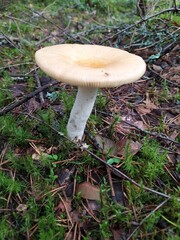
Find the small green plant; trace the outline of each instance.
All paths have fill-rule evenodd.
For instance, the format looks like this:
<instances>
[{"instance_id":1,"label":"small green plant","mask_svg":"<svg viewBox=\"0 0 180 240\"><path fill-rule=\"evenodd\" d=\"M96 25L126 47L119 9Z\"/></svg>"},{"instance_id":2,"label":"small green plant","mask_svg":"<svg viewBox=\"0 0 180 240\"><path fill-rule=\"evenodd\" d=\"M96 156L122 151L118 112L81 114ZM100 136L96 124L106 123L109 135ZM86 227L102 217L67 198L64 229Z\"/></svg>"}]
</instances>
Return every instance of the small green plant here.
<instances>
[{"instance_id":1,"label":"small green plant","mask_svg":"<svg viewBox=\"0 0 180 240\"><path fill-rule=\"evenodd\" d=\"M126 147L126 151L125 161L123 161L123 166L126 171L129 172L132 177L137 177L138 175L139 180L143 178L145 178L152 184L157 178L159 176L164 174L164 165L166 162L166 152L162 153L159 152L159 146L157 142L153 141L150 142L147 138L145 141L138 155L136 156L132 156L129 149L129 145L127 143ZM141 173L140 175L137 173Z\"/></svg>"},{"instance_id":2,"label":"small green plant","mask_svg":"<svg viewBox=\"0 0 180 240\"><path fill-rule=\"evenodd\" d=\"M32 135L31 134L30 129L28 129L28 125L26 124L24 118L21 123L20 121L20 117L19 119L15 118L16 117L11 114L7 114L6 116L0 118L0 130L2 134L3 137L4 135L4 138L9 138L11 144L13 145L18 144L16 145L21 145L25 143L25 139L27 139L31 138Z\"/></svg>"},{"instance_id":3,"label":"small green plant","mask_svg":"<svg viewBox=\"0 0 180 240\"><path fill-rule=\"evenodd\" d=\"M111 227L113 227L115 225L123 226L124 230L127 227L132 219L131 213L126 211L126 209L122 204L113 202L110 196L110 189L105 179L102 185L101 183L101 205L100 216L101 222L99 226L100 230L100 234L102 239L110 239L112 236Z\"/></svg>"},{"instance_id":4,"label":"small green plant","mask_svg":"<svg viewBox=\"0 0 180 240\"><path fill-rule=\"evenodd\" d=\"M99 90L98 95L96 101L96 107L98 111L103 111L107 103L107 100L106 96L104 96L102 92Z\"/></svg>"},{"instance_id":5,"label":"small green plant","mask_svg":"<svg viewBox=\"0 0 180 240\"><path fill-rule=\"evenodd\" d=\"M144 173L144 176L151 182L156 180L158 176L160 177L164 172L164 165L166 162L166 152L162 153L159 152L159 145L158 143L154 141L150 142L151 141L146 140L142 147L141 156L141 157L137 159L142 163L144 163L142 168Z\"/></svg>"},{"instance_id":6,"label":"small green plant","mask_svg":"<svg viewBox=\"0 0 180 240\"><path fill-rule=\"evenodd\" d=\"M109 164L116 164L120 171L126 174L133 180L139 183L140 188L123 178L117 178L112 172L112 185L118 181L119 188L115 193L122 194L122 202L115 202L116 196L111 198L111 190L108 182L101 179L106 175L106 169L103 164L84 151L80 151L71 143L56 133L43 122L46 122L58 131L66 134L66 125L74 102L76 89L61 84L58 91L51 87L45 99L45 105L40 105L40 109L33 111L33 115L43 121L38 121L26 115L20 114L27 111L28 102L0 117L0 240L32 239L43 240L65 239L72 230L67 210L73 221L77 218L78 222L77 232L82 234L82 240L97 239L112 239L115 229L120 234L119 239L125 239L138 227L137 232L133 235L132 240L140 239L179 240L180 222L179 188L177 186L177 177L180 167L176 159L176 153L166 155L161 146L168 148L169 142L162 140L159 144L154 140L146 138L134 129L130 135L135 141L139 141L144 145L134 156L131 152L131 147L129 143L125 146L125 155L122 160L119 156L110 156L111 152L103 155L101 151L95 150L92 139L86 137L88 149L98 156L107 160ZM170 12L158 16L128 29L129 25L141 19L137 15L135 0L61 0L49 1L25 0L14 1L4 0L0 7L2 11L1 26L2 35L0 41L1 46L0 63L0 106L1 110L12 102L37 89L37 83L35 75L36 68L34 58L35 51L42 47L61 43L75 43L79 42L108 45L129 50L133 52L142 49L141 55L160 66L166 71L166 67L176 61L174 51L169 51L169 59L174 61L168 63L164 66L160 64L162 50L171 43L177 42L178 36L177 27L179 23L178 14ZM141 118L155 131L161 133L166 131L167 135L176 131L176 107L180 101L178 87L165 80L150 79L149 74L145 81L141 81L127 91L130 95L123 95L130 103L125 102L125 107L135 113L133 108L137 106L139 100L144 101L142 96L148 91L151 100L160 108L173 108L169 115L166 109L165 114L151 125L151 116L155 116L155 110ZM109 138L117 141L120 136L115 127L121 119L117 113L109 126L110 117L104 121L108 115L113 114L108 108L114 92L110 90L107 96L100 90L96 101L96 105L87 125L88 132L95 136L100 129ZM101 200L96 202L83 199L80 194L66 198L66 185L59 187L59 176L72 168L76 169L66 184L79 183L89 180L101 185ZM146 2L150 15L172 7L171 1L157 1L151 0ZM172 198L156 212L152 212L164 199L164 198L145 190L143 186L168 194ZM30 144L32 142L38 147L45 149L37 158L33 158L34 150ZM42 86L51 80L41 71L37 71ZM175 120L170 126L163 124L166 116ZM16 96L16 88L22 85L22 96ZM56 103L61 111L60 115L53 110ZM170 150L176 152L178 147L170 143ZM118 91L115 92L117 98L113 98L113 105L118 99ZM69 208L65 211L62 198ZM39 94L33 98L40 103ZM93 214L100 221L94 221ZM88 207L97 207L95 211ZM86 209L92 210L92 216ZM145 219L143 225L137 225ZM154 6L154 10L149 9ZM125 32L119 34L121 30Z\"/></svg>"},{"instance_id":7,"label":"small green plant","mask_svg":"<svg viewBox=\"0 0 180 240\"><path fill-rule=\"evenodd\" d=\"M160 98L163 100L167 101L169 98L170 90L169 92L169 87L166 80L162 81L162 86L161 84L162 88L160 95Z\"/></svg>"},{"instance_id":8,"label":"small green plant","mask_svg":"<svg viewBox=\"0 0 180 240\"><path fill-rule=\"evenodd\" d=\"M60 239L63 238L64 233L64 229L56 224L56 220L54 210L54 202L52 197L47 197L47 198L44 202L44 212L43 216L40 217L38 224L38 231L39 239L42 240L46 240L48 237L48 239L53 240L55 237ZM48 229L47 227L48 225Z\"/></svg>"},{"instance_id":9,"label":"small green plant","mask_svg":"<svg viewBox=\"0 0 180 240\"><path fill-rule=\"evenodd\" d=\"M19 193L23 190L24 186L25 185L21 182L12 178L11 177L6 175L5 173L1 172L0 173L0 185L1 187L7 194L8 192L13 193Z\"/></svg>"},{"instance_id":10,"label":"small green plant","mask_svg":"<svg viewBox=\"0 0 180 240\"><path fill-rule=\"evenodd\" d=\"M121 119L119 115L120 114L115 114L112 122L109 127L108 134L111 138L114 132L114 129L117 123L121 121Z\"/></svg>"},{"instance_id":11,"label":"small green plant","mask_svg":"<svg viewBox=\"0 0 180 240\"><path fill-rule=\"evenodd\" d=\"M127 142L127 143L125 147L125 159L123 167L132 177L136 176L136 175L138 172L138 167L136 167L136 162L134 158L133 157L133 156L130 151L130 142Z\"/></svg>"},{"instance_id":12,"label":"small green plant","mask_svg":"<svg viewBox=\"0 0 180 240\"><path fill-rule=\"evenodd\" d=\"M0 235L0 239L4 240L7 239L13 239L17 238L15 236L15 232L12 226L10 226L7 219L6 218L5 216L3 219L1 217L0 224L0 229L1 227Z\"/></svg>"},{"instance_id":13,"label":"small green plant","mask_svg":"<svg viewBox=\"0 0 180 240\"><path fill-rule=\"evenodd\" d=\"M71 95L64 91L62 91L60 95L60 99L62 102L66 112L69 113L70 113L71 109L72 109L75 98L73 95Z\"/></svg>"}]
</instances>

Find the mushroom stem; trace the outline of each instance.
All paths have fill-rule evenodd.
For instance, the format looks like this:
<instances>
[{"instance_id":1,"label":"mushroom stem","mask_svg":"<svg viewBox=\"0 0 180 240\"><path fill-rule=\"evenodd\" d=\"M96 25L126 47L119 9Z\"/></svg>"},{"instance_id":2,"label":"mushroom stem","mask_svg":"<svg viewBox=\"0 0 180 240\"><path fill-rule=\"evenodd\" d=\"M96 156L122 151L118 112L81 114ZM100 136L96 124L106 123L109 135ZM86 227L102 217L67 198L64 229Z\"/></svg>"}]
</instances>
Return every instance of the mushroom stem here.
<instances>
[{"instance_id":1,"label":"mushroom stem","mask_svg":"<svg viewBox=\"0 0 180 240\"><path fill-rule=\"evenodd\" d=\"M79 87L75 102L70 114L70 117L67 126L67 133L69 138L73 140L81 140L83 136L86 123L91 113L96 99L97 93L98 88L84 87Z\"/></svg>"}]
</instances>

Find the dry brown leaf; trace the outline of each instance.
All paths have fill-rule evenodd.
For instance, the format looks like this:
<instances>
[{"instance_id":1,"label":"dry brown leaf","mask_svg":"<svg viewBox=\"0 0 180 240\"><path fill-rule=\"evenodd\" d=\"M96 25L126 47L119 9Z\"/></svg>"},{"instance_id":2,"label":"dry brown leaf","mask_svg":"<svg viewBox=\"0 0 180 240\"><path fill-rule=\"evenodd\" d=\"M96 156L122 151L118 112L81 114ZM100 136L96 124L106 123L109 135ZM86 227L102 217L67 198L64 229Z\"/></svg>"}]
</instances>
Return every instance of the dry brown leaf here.
<instances>
[{"instance_id":1,"label":"dry brown leaf","mask_svg":"<svg viewBox=\"0 0 180 240\"><path fill-rule=\"evenodd\" d=\"M121 140L116 143L117 147L117 155L123 157L124 157L125 150L124 152L124 150L128 140L126 137L122 138Z\"/></svg>"},{"instance_id":2,"label":"dry brown leaf","mask_svg":"<svg viewBox=\"0 0 180 240\"><path fill-rule=\"evenodd\" d=\"M145 104L139 104L137 108L136 109L139 114L145 115L151 112L151 110L147 108Z\"/></svg>"},{"instance_id":3,"label":"dry brown leaf","mask_svg":"<svg viewBox=\"0 0 180 240\"><path fill-rule=\"evenodd\" d=\"M167 70L169 71L162 74L161 75L163 78L168 79L172 81L180 82L180 66L178 65L179 66L172 67Z\"/></svg>"},{"instance_id":4,"label":"dry brown leaf","mask_svg":"<svg viewBox=\"0 0 180 240\"><path fill-rule=\"evenodd\" d=\"M28 114L30 114L34 112L40 108L40 103L35 100L35 98L31 98L26 104L26 110Z\"/></svg>"},{"instance_id":5,"label":"dry brown leaf","mask_svg":"<svg viewBox=\"0 0 180 240\"><path fill-rule=\"evenodd\" d=\"M78 185L76 190L76 194L79 193L81 193L81 197L86 199L93 200L100 200L100 188L91 184L92 183L86 182L84 182Z\"/></svg>"},{"instance_id":6,"label":"dry brown leaf","mask_svg":"<svg viewBox=\"0 0 180 240\"><path fill-rule=\"evenodd\" d=\"M88 207L89 210L94 211L100 211L100 204L96 201L92 200L88 200L90 201L87 201Z\"/></svg>"},{"instance_id":7,"label":"dry brown leaf","mask_svg":"<svg viewBox=\"0 0 180 240\"><path fill-rule=\"evenodd\" d=\"M156 109L157 109L157 106L151 101L149 97L149 93L146 93L146 100L144 101L146 105L147 108L151 110Z\"/></svg>"},{"instance_id":8,"label":"dry brown leaf","mask_svg":"<svg viewBox=\"0 0 180 240\"><path fill-rule=\"evenodd\" d=\"M143 121L135 121L133 124L137 127L142 130L146 130L147 128L147 127L144 123Z\"/></svg>"},{"instance_id":9,"label":"dry brown leaf","mask_svg":"<svg viewBox=\"0 0 180 240\"><path fill-rule=\"evenodd\" d=\"M155 71L158 72L160 72L164 69L160 68L162 67L154 64L152 66Z\"/></svg>"},{"instance_id":10,"label":"dry brown leaf","mask_svg":"<svg viewBox=\"0 0 180 240\"><path fill-rule=\"evenodd\" d=\"M130 144L130 151L133 156L136 155L139 151L142 145L142 144L137 141L131 141Z\"/></svg>"},{"instance_id":11,"label":"dry brown leaf","mask_svg":"<svg viewBox=\"0 0 180 240\"><path fill-rule=\"evenodd\" d=\"M78 210L74 210L71 214L72 222L75 223L79 223L79 211Z\"/></svg>"},{"instance_id":12,"label":"dry brown leaf","mask_svg":"<svg viewBox=\"0 0 180 240\"><path fill-rule=\"evenodd\" d=\"M151 101L149 97L149 93L146 93L146 101L145 99L144 103L138 105L136 109L140 114L144 115L150 113L153 109L157 109L158 107Z\"/></svg>"},{"instance_id":13,"label":"dry brown leaf","mask_svg":"<svg viewBox=\"0 0 180 240\"><path fill-rule=\"evenodd\" d=\"M114 240L118 240L122 239L122 231L119 229L112 229L113 237Z\"/></svg>"},{"instance_id":14,"label":"dry brown leaf","mask_svg":"<svg viewBox=\"0 0 180 240\"><path fill-rule=\"evenodd\" d=\"M142 145L142 144L137 141L130 140L130 141L126 139L126 141L124 143L124 147L121 146L120 150L119 148L118 150L118 154L116 154L122 158L125 158L126 153L125 151L125 147L128 141L129 143L129 150L130 152L133 156L137 154L139 151Z\"/></svg>"},{"instance_id":15,"label":"dry brown leaf","mask_svg":"<svg viewBox=\"0 0 180 240\"><path fill-rule=\"evenodd\" d=\"M55 211L67 212L65 211L71 212L72 208L71 207L71 201L65 200L64 198L63 203L61 200L59 203L55 208Z\"/></svg>"},{"instance_id":16,"label":"dry brown leaf","mask_svg":"<svg viewBox=\"0 0 180 240\"><path fill-rule=\"evenodd\" d=\"M179 134L179 132L175 130L175 131L172 132L170 136L170 139L175 140L176 138Z\"/></svg>"},{"instance_id":17,"label":"dry brown leaf","mask_svg":"<svg viewBox=\"0 0 180 240\"><path fill-rule=\"evenodd\" d=\"M104 154L109 153L109 151L112 155L116 155L117 151L116 144L111 140L105 137L99 136L101 135L96 135L96 137L95 138L100 147L103 151Z\"/></svg>"}]
</instances>

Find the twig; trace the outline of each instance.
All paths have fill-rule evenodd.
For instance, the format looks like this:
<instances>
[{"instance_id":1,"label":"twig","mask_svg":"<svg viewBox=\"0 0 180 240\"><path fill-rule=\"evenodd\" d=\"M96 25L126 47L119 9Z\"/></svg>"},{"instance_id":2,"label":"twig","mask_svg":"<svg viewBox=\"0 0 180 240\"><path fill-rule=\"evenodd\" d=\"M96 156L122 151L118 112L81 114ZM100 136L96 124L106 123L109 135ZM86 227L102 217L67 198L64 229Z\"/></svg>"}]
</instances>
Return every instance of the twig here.
<instances>
[{"instance_id":1,"label":"twig","mask_svg":"<svg viewBox=\"0 0 180 240\"><path fill-rule=\"evenodd\" d=\"M133 231L126 240L130 240L135 233L143 224L148 218L160 208L168 201L171 199L169 198L166 199L160 204L152 211L145 217Z\"/></svg>"},{"instance_id":2,"label":"twig","mask_svg":"<svg viewBox=\"0 0 180 240\"><path fill-rule=\"evenodd\" d=\"M120 121L123 122L128 125L135 128L141 132L145 134L148 134L155 137L160 138L164 140L170 141L171 142L179 146L180 146L180 143L176 141L171 139L167 136L164 134L160 134L155 132L151 132L146 130L143 130L135 125L131 123L130 123L127 121L121 119ZM113 117L114 116L110 113L106 113L101 111L97 111L97 112L102 113L109 116Z\"/></svg>"},{"instance_id":3,"label":"twig","mask_svg":"<svg viewBox=\"0 0 180 240\"><path fill-rule=\"evenodd\" d=\"M5 38L7 42L12 46L22 53L24 56L24 52L16 46L13 40L12 40L2 32L1 32L4 37L4 40Z\"/></svg>"},{"instance_id":4,"label":"twig","mask_svg":"<svg viewBox=\"0 0 180 240\"><path fill-rule=\"evenodd\" d=\"M145 130L140 129L140 128L133 124L123 120L120 120L123 122L135 128L141 132L147 134L148 134L155 137L160 138L164 140L169 141L179 146L180 146L180 143L176 141L171 139L167 136L164 134L160 134L156 132L152 132Z\"/></svg>"},{"instance_id":5,"label":"twig","mask_svg":"<svg viewBox=\"0 0 180 240\"><path fill-rule=\"evenodd\" d=\"M174 8L175 8L175 12L179 12L178 11L176 0L173 0Z\"/></svg>"},{"instance_id":6,"label":"twig","mask_svg":"<svg viewBox=\"0 0 180 240\"><path fill-rule=\"evenodd\" d=\"M29 22L25 21L22 19L21 19L11 16L4 14L3 16L10 19L19 21L23 23L25 23L34 27L38 28L40 27L36 25Z\"/></svg>"},{"instance_id":7,"label":"twig","mask_svg":"<svg viewBox=\"0 0 180 240\"><path fill-rule=\"evenodd\" d=\"M101 44L111 39L112 39L122 33L134 27L136 27L136 26L145 22L152 18L157 17L159 15L164 14L162 13L172 12L176 12L180 11L180 9L176 7L172 7L174 8L171 8L163 10L162 11L155 14L147 17L138 21L135 23L119 31L118 31L113 35L104 39L105 40L101 41Z\"/></svg>"},{"instance_id":8,"label":"twig","mask_svg":"<svg viewBox=\"0 0 180 240\"><path fill-rule=\"evenodd\" d=\"M23 65L34 65L34 62L26 62L22 63L10 65L5 66L0 68L0 70L3 70L11 67L15 67Z\"/></svg>"},{"instance_id":9,"label":"twig","mask_svg":"<svg viewBox=\"0 0 180 240\"><path fill-rule=\"evenodd\" d=\"M111 173L110 169L106 166L107 173L110 187L111 189L111 195L114 199L115 195L114 186L113 185Z\"/></svg>"},{"instance_id":10,"label":"twig","mask_svg":"<svg viewBox=\"0 0 180 240\"><path fill-rule=\"evenodd\" d=\"M38 75L36 71L35 72L35 78L37 83L38 89L42 88L40 80ZM45 102L42 90L40 93L39 91L39 96L41 104L45 104L43 103Z\"/></svg>"},{"instance_id":11,"label":"twig","mask_svg":"<svg viewBox=\"0 0 180 240\"><path fill-rule=\"evenodd\" d=\"M157 77L165 81L170 84L179 88L179 84L177 84L173 82L162 77L162 76L152 69L150 65L148 64L147 68L148 66L148 70L149 70Z\"/></svg>"},{"instance_id":12,"label":"twig","mask_svg":"<svg viewBox=\"0 0 180 240\"><path fill-rule=\"evenodd\" d=\"M45 85L38 89L33 92L30 93L26 95L21 99L15 102L13 102L6 106L5 108L1 109L0 110L0 116L2 116L7 113L11 111L15 108L21 105L26 102L30 99L32 98L41 92L45 90L45 89L58 84L60 83L56 81L54 81L50 83Z\"/></svg>"},{"instance_id":13,"label":"twig","mask_svg":"<svg viewBox=\"0 0 180 240\"><path fill-rule=\"evenodd\" d=\"M52 21L48 18L46 17L42 14L41 14L37 11L30 9L28 7L26 8L39 16L43 18L51 24L60 30L65 37L66 35L66 38L68 38L72 40L72 39L76 42L83 43L83 42L76 38L72 35L68 33L65 32L66 30L62 28L58 25Z\"/></svg>"},{"instance_id":14,"label":"twig","mask_svg":"<svg viewBox=\"0 0 180 240\"><path fill-rule=\"evenodd\" d=\"M26 114L27 115L31 118L32 118L40 122L41 122L47 126L55 132L62 137L75 145L76 145L76 147L82 150L82 149L89 154L94 158L106 165L116 176L123 178L127 180L133 184L140 188L142 188L147 191L151 192L160 196L170 199L170 196L164 193L162 193L152 189L145 186L143 186L135 181L125 174L119 170L115 168L111 165L109 164L101 158L99 157L95 154L89 150L83 147L83 144L79 144L71 140L61 132L60 132L56 129L43 120L36 117L32 115ZM22 114L24 114L23 112Z\"/></svg>"}]
</instances>

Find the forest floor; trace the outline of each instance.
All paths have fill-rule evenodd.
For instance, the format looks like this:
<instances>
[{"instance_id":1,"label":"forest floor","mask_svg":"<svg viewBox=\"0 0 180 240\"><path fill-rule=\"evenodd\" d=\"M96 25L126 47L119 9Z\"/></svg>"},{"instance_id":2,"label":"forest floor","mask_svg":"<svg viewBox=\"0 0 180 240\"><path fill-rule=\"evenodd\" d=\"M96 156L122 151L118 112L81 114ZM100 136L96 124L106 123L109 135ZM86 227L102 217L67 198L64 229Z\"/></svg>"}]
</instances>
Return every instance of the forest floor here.
<instances>
[{"instance_id":1,"label":"forest floor","mask_svg":"<svg viewBox=\"0 0 180 240\"><path fill-rule=\"evenodd\" d=\"M89 1L77 4L78 0L67 3L60 1L37 3L37 1L29 1L25 4L21 1L5 1L0 10L1 29L0 38L0 132L0 240L32 239L64 239L68 240L103 239L158 239L178 240L180 233L180 221L179 174L180 166L179 137L180 111L179 107L180 99L179 87L180 79L180 59L179 30L180 22L177 13L163 3L161 9L156 9L145 21L137 16L136 6L126 1L116 7L112 0L101 5L96 0L94 5ZM76 87L70 86L52 79L40 70L35 63L34 56L35 51L45 46L65 43L98 44L122 49L141 56L147 64L147 70L143 77L133 84L124 85L116 88L99 90L96 104L88 122L83 140L84 146L75 144L66 137L66 126L76 93Z\"/></svg>"}]
</instances>

